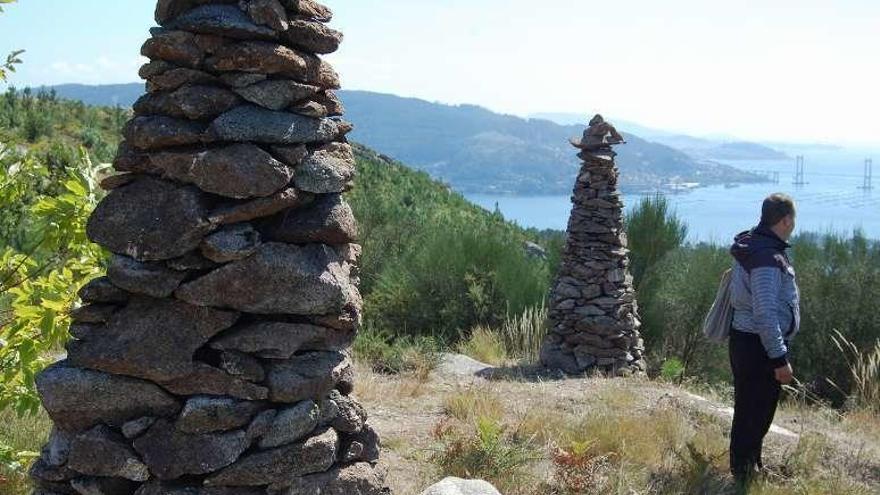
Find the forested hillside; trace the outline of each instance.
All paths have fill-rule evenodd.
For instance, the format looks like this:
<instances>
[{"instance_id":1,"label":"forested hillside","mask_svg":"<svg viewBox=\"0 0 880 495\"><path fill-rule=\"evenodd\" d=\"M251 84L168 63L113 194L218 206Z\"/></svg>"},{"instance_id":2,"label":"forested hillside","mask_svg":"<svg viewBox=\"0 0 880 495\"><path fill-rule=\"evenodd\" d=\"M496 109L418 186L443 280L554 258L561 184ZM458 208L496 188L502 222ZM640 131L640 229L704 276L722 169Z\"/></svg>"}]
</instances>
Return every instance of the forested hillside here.
<instances>
[{"instance_id":1,"label":"forested hillside","mask_svg":"<svg viewBox=\"0 0 880 495\"><path fill-rule=\"evenodd\" d=\"M448 183L459 192L534 194L568 194L580 163L567 140L583 133L583 125L559 125L548 120L522 118L494 113L484 108L471 105L445 105L412 98L362 91L340 91L339 95L346 106L346 117L355 124L353 139ZM662 189L674 182L695 182L706 184L756 181L761 179L749 173L707 160L697 160L681 151L627 134L628 144L619 148L618 162L623 172L621 187L629 191ZM64 85L52 88L64 97L93 104L130 106L143 90L143 84L134 83L127 85L89 86L81 85Z\"/></svg>"}]
</instances>

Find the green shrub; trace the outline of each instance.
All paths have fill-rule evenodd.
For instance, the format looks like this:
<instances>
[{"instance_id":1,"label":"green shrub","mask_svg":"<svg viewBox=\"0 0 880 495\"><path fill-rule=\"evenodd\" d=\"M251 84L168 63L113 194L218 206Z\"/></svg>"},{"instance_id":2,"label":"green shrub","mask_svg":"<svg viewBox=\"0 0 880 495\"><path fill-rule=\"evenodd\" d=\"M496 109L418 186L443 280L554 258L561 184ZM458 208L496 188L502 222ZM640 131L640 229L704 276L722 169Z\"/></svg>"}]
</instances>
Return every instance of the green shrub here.
<instances>
[{"instance_id":1,"label":"green shrub","mask_svg":"<svg viewBox=\"0 0 880 495\"><path fill-rule=\"evenodd\" d=\"M647 273L656 265L670 252L680 247L687 237L687 226L670 208L669 200L665 196L657 195L643 197L636 207L626 216L625 220L630 252L630 271L633 276L636 287L640 287Z\"/></svg>"}]
</instances>

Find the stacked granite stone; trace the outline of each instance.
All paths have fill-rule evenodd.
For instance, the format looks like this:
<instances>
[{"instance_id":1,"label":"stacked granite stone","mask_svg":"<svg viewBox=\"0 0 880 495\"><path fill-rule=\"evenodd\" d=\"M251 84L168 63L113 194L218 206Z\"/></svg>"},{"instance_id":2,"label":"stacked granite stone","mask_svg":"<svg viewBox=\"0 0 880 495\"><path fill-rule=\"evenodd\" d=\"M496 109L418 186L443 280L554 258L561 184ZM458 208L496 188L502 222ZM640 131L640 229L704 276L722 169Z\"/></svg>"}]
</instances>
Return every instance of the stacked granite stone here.
<instances>
[{"instance_id":1,"label":"stacked granite stone","mask_svg":"<svg viewBox=\"0 0 880 495\"><path fill-rule=\"evenodd\" d=\"M583 164L574 188L573 205L560 272L551 293L549 317L551 328L542 348L541 359L545 366L571 373L598 370L618 375L644 372L645 366L643 358L644 345L638 331L640 326L632 278L628 271L628 251L622 216L623 207L617 187L619 173L613 159L614 153L608 152L596 153L585 151L580 154Z\"/></svg>"},{"instance_id":2,"label":"stacked granite stone","mask_svg":"<svg viewBox=\"0 0 880 495\"><path fill-rule=\"evenodd\" d=\"M380 445L363 409L354 398L350 348L360 321L361 306L356 265L360 249L351 208L340 195L352 186L355 159L345 136L351 125L340 119L343 109L333 91L340 86L338 76L318 55L335 51L343 36L323 24L331 18L330 10L310 0L159 0L156 27L142 52L152 60L141 69L149 92L137 102L114 165L119 172L101 183L110 191L88 222L88 238L112 252L106 276L90 282L79 292L83 305L74 311L67 358L45 370L37 379L38 391L56 427L32 472L38 494L129 495L386 494L382 471L376 467Z\"/></svg>"}]
</instances>

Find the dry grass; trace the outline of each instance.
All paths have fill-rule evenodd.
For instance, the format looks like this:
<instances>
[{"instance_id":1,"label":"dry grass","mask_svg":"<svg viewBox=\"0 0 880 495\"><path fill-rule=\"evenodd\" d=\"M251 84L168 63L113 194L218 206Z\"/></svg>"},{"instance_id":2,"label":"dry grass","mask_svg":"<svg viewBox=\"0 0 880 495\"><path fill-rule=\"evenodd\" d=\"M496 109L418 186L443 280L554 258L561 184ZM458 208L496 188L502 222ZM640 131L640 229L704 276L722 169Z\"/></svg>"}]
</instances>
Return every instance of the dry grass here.
<instances>
[{"instance_id":1,"label":"dry grass","mask_svg":"<svg viewBox=\"0 0 880 495\"><path fill-rule=\"evenodd\" d=\"M25 471L26 464L31 461L46 440L51 425L48 417L42 414L36 417L30 417L20 418L10 411L2 411L0 415L0 494L23 495L30 492L30 488ZM8 452L2 452L3 448L8 448Z\"/></svg>"}]
</instances>

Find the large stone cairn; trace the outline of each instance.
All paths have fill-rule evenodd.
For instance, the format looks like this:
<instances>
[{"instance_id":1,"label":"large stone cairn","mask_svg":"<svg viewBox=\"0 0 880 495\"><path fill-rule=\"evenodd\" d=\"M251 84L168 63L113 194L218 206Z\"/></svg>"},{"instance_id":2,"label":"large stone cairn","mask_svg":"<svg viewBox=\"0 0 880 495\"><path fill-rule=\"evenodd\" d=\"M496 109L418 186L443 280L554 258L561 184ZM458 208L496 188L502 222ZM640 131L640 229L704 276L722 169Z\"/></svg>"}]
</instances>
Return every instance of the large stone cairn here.
<instances>
[{"instance_id":1,"label":"large stone cairn","mask_svg":"<svg viewBox=\"0 0 880 495\"><path fill-rule=\"evenodd\" d=\"M584 161L574 188L573 205L560 272L551 292L549 317L551 329L542 346L541 359L545 366L574 374L596 369L616 376L645 372L643 356L644 345L639 333L640 324L632 278L628 271L628 251L622 216L623 207L617 187L619 172L613 160L614 153L596 154L584 151L578 156Z\"/></svg>"},{"instance_id":2,"label":"large stone cairn","mask_svg":"<svg viewBox=\"0 0 880 495\"><path fill-rule=\"evenodd\" d=\"M31 473L39 495L368 495L389 493L377 464L380 443L361 405L352 397L353 373L349 350L362 317L356 263L360 250L352 210L340 194L352 187L354 156L344 137L352 127L340 118L343 108L333 92L341 84L334 70L316 55L336 51L343 35L325 26L332 13L312 0L159 0L157 23L141 52L152 60L140 70L149 91L136 102L114 165L119 173L101 183L109 192L88 221L88 236L112 253L107 275L90 282L78 292L84 305L74 310L67 358L44 371L37 379L39 394L56 427Z\"/></svg>"}]
</instances>

